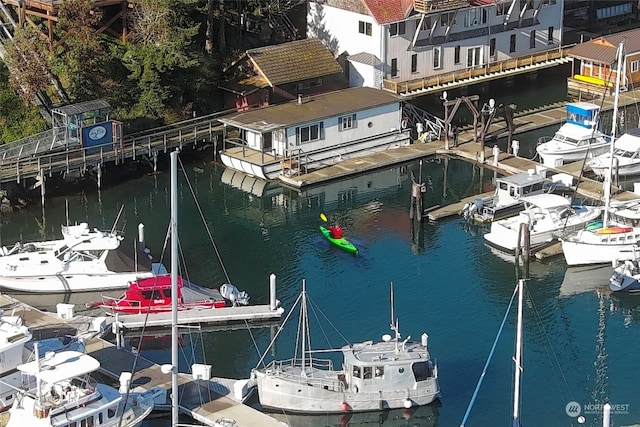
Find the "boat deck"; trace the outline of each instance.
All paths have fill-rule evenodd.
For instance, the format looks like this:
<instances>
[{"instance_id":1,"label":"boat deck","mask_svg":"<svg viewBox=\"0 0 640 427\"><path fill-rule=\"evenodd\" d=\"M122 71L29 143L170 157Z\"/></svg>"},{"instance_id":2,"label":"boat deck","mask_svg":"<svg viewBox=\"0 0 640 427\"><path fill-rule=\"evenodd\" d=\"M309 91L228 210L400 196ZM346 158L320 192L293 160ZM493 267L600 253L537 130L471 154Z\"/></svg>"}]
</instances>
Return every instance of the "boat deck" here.
<instances>
[{"instance_id":1,"label":"boat deck","mask_svg":"<svg viewBox=\"0 0 640 427\"><path fill-rule=\"evenodd\" d=\"M205 425L214 425L221 419L234 420L238 426L249 426L282 427L283 423L242 403L235 397L233 388L236 380L213 378L209 380L194 380L190 374L180 373L179 380L180 411ZM161 409L166 409L169 405L171 382L171 375L162 373L160 366L141 356L113 344L101 338L94 338L86 342L86 352L101 362L100 372L117 382L121 372L128 367L136 367L132 382L133 388L147 390L153 387L161 387L167 390L167 405L161 405ZM26 325L33 331L35 337L43 338L90 331L93 318L84 316L62 319L51 313L41 311L6 295L0 295L0 307L5 313L22 316Z\"/></svg>"}]
</instances>

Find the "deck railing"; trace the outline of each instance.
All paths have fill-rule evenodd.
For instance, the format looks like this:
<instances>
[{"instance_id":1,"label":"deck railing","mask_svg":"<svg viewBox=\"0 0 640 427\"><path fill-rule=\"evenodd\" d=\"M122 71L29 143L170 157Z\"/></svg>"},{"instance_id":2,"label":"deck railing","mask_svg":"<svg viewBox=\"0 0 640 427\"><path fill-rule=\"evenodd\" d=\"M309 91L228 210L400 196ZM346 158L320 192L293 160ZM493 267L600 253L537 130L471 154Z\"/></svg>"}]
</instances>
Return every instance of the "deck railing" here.
<instances>
[{"instance_id":1,"label":"deck railing","mask_svg":"<svg viewBox=\"0 0 640 427\"><path fill-rule=\"evenodd\" d=\"M540 64L566 57L567 47L537 53L524 57L514 58L468 69L439 74L422 78L407 81L383 80L383 89L399 94L403 94L408 92L427 89L445 84L454 83L458 81L516 69L518 68Z\"/></svg>"}]
</instances>

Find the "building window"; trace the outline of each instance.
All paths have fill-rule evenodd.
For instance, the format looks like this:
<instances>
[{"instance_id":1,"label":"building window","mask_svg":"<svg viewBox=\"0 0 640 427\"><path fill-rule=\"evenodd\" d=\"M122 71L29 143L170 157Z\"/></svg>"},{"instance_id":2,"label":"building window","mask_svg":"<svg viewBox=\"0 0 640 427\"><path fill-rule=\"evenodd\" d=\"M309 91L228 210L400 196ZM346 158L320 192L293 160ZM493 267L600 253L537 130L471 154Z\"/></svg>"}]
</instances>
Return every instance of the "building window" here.
<instances>
[{"instance_id":1,"label":"building window","mask_svg":"<svg viewBox=\"0 0 640 427\"><path fill-rule=\"evenodd\" d=\"M370 36L372 35L372 24L368 22L360 21L359 22L359 32L360 34L364 34Z\"/></svg>"},{"instance_id":2,"label":"building window","mask_svg":"<svg viewBox=\"0 0 640 427\"><path fill-rule=\"evenodd\" d=\"M481 50L480 46L475 48L468 48L467 51L467 66L470 68L475 67L481 65Z\"/></svg>"},{"instance_id":3,"label":"building window","mask_svg":"<svg viewBox=\"0 0 640 427\"><path fill-rule=\"evenodd\" d=\"M551 26L549 27L548 28L547 41L548 45L549 45L553 44L553 40L554 28L555 27Z\"/></svg>"},{"instance_id":4,"label":"building window","mask_svg":"<svg viewBox=\"0 0 640 427\"><path fill-rule=\"evenodd\" d=\"M461 47L460 45L456 45L454 51L454 64L460 64L460 59Z\"/></svg>"},{"instance_id":5,"label":"building window","mask_svg":"<svg viewBox=\"0 0 640 427\"><path fill-rule=\"evenodd\" d=\"M397 77L398 73L397 60L397 58L393 58L391 61L391 77Z\"/></svg>"},{"instance_id":6,"label":"building window","mask_svg":"<svg viewBox=\"0 0 640 427\"><path fill-rule=\"evenodd\" d=\"M536 46L536 39L535 41L536 32L535 30L531 30L530 33L530 49L534 49Z\"/></svg>"},{"instance_id":7,"label":"building window","mask_svg":"<svg viewBox=\"0 0 640 427\"><path fill-rule=\"evenodd\" d=\"M353 114L352 115L344 116L339 118L338 121L338 125L339 131L342 131L355 128L356 126L356 116L357 115Z\"/></svg>"},{"instance_id":8,"label":"building window","mask_svg":"<svg viewBox=\"0 0 640 427\"><path fill-rule=\"evenodd\" d=\"M630 67L632 73L638 72L639 68L640 61L636 60L632 61L631 60Z\"/></svg>"},{"instance_id":9,"label":"building window","mask_svg":"<svg viewBox=\"0 0 640 427\"><path fill-rule=\"evenodd\" d=\"M431 17L425 17L423 21L422 20L421 30L430 30L431 28Z\"/></svg>"},{"instance_id":10,"label":"building window","mask_svg":"<svg viewBox=\"0 0 640 427\"><path fill-rule=\"evenodd\" d=\"M296 128L296 145L319 140L322 138L323 122L318 124L312 124L307 126L303 126Z\"/></svg>"},{"instance_id":11,"label":"building window","mask_svg":"<svg viewBox=\"0 0 640 427\"><path fill-rule=\"evenodd\" d=\"M516 35L514 34L510 36L510 45L509 52L512 53L516 52Z\"/></svg>"},{"instance_id":12,"label":"building window","mask_svg":"<svg viewBox=\"0 0 640 427\"><path fill-rule=\"evenodd\" d=\"M394 23L390 24L390 30L389 28L390 35L391 37L405 34L406 26L405 22L403 21L404 22Z\"/></svg>"},{"instance_id":13,"label":"building window","mask_svg":"<svg viewBox=\"0 0 640 427\"><path fill-rule=\"evenodd\" d=\"M495 57L496 53L496 40L495 38L491 38L490 40L489 49L489 56L493 58Z\"/></svg>"},{"instance_id":14,"label":"building window","mask_svg":"<svg viewBox=\"0 0 640 427\"><path fill-rule=\"evenodd\" d=\"M411 71L412 73L416 73L417 71L417 54L413 54L411 57Z\"/></svg>"},{"instance_id":15,"label":"building window","mask_svg":"<svg viewBox=\"0 0 640 427\"><path fill-rule=\"evenodd\" d=\"M438 46L433 48L433 68L435 69L439 69L442 67L441 60L441 48L442 47Z\"/></svg>"}]
</instances>

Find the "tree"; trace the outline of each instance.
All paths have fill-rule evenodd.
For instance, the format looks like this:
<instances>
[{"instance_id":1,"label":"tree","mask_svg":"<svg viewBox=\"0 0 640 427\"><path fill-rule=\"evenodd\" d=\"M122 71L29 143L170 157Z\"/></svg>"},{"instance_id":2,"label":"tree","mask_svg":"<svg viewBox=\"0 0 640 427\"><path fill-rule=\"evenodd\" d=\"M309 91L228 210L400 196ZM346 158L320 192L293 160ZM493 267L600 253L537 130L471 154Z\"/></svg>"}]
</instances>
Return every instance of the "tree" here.
<instances>
[{"instance_id":1,"label":"tree","mask_svg":"<svg viewBox=\"0 0 640 427\"><path fill-rule=\"evenodd\" d=\"M167 111L168 102L177 90L171 86L172 74L196 66L198 62L188 47L199 30L199 24L195 24L189 17L189 10L196 4L196 0L140 0L134 4L134 9L129 15L131 20L130 25L134 35L126 47L123 63L131 73L129 77L137 82L138 98L135 111L140 115L152 118L162 118Z\"/></svg>"}]
</instances>

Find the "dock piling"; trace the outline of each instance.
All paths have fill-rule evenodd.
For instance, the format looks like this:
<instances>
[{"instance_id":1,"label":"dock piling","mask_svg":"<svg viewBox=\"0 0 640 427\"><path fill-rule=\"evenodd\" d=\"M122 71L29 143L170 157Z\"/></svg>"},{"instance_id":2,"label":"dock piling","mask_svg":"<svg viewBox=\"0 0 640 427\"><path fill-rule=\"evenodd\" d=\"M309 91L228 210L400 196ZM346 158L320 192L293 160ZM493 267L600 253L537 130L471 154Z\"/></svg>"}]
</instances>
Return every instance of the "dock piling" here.
<instances>
[{"instance_id":1,"label":"dock piling","mask_svg":"<svg viewBox=\"0 0 640 427\"><path fill-rule=\"evenodd\" d=\"M272 273L270 276L270 308L274 312L277 308L276 291L276 278L275 274Z\"/></svg>"}]
</instances>

